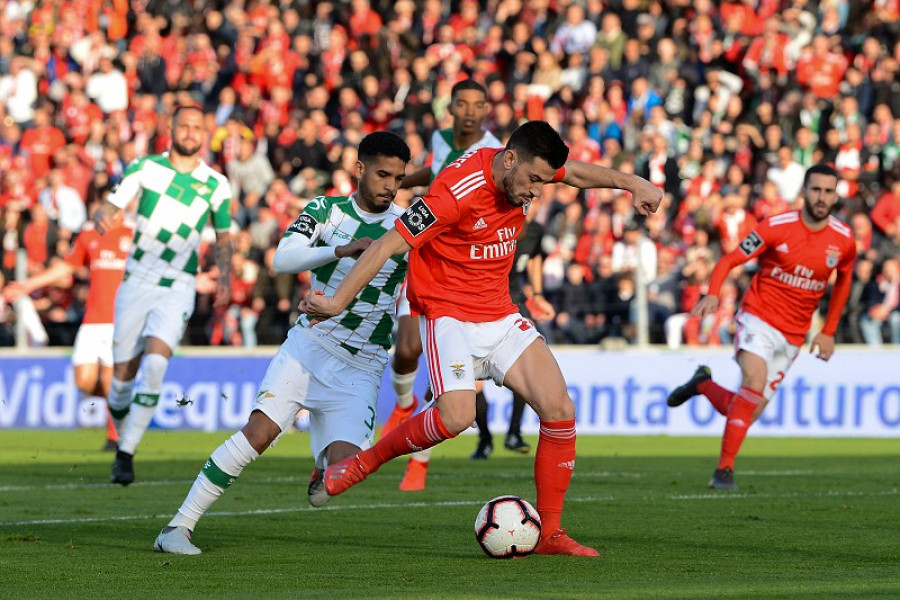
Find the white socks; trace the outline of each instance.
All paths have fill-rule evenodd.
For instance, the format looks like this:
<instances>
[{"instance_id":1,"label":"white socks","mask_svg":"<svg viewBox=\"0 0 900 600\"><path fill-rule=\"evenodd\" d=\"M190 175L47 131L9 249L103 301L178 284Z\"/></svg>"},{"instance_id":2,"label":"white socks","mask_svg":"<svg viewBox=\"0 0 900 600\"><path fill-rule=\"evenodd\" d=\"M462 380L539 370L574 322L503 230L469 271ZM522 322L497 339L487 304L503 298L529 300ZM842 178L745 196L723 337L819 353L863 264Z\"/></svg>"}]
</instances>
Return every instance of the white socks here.
<instances>
[{"instance_id":1,"label":"white socks","mask_svg":"<svg viewBox=\"0 0 900 600\"><path fill-rule=\"evenodd\" d=\"M407 374L398 374L392 368L391 375L392 385L396 395L396 403L399 408L407 408L413 404L413 385L416 376L417 370Z\"/></svg>"},{"instance_id":2,"label":"white socks","mask_svg":"<svg viewBox=\"0 0 900 600\"><path fill-rule=\"evenodd\" d=\"M123 431L122 424L128 414L132 396L133 389L135 385L135 381L120 381L114 377L111 382L110 391L108 401L109 411L117 431L120 435Z\"/></svg>"},{"instance_id":3,"label":"white socks","mask_svg":"<svg viewBox=\"0 0 900 600\"><path fill-rule=\"evenodd\" d=\"M192 531L201 517L224 492L229 487L235 482L245 466L260 456L252 447L242 431L239 431L217 448L207 460L179 510L167 526L174 527L183 526Z\"/></svg>"},{"instance_id":4,"label":"white socks","mask_svg":"<svg viewBox=\"0 0 900 600\"><path fill-rule=\"evenodd\" d=\"M124 433L120 431L119 450L130 454L134 454L139 443L147 429L154 415L161 391L162 381L168 365L169 359L159 354L146 354L141 363L141 379L130 409L130 415L125 427Z\"/></svg>"}]
</instances>

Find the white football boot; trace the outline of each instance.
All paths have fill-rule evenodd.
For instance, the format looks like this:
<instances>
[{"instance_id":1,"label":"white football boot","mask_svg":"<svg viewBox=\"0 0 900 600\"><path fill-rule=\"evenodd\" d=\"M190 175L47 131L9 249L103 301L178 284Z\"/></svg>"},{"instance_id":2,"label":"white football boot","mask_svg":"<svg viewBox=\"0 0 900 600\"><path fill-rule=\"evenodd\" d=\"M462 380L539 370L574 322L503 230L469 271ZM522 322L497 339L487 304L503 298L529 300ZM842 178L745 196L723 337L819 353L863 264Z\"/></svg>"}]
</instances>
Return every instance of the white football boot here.
<instances>
[{"instance_id":1,"label":"white football boot","mask_svg":"<svg viewBox=\"0 0 900 600\"><path fill-rule=\"evenodd\" d=\"M168 527L164 528L155 540L154 548L156 552L159 552L184 555L198 555L202 553L201 549L191 543L191 531L182 525L177 527Z\"/></svg>"}]
</instances>

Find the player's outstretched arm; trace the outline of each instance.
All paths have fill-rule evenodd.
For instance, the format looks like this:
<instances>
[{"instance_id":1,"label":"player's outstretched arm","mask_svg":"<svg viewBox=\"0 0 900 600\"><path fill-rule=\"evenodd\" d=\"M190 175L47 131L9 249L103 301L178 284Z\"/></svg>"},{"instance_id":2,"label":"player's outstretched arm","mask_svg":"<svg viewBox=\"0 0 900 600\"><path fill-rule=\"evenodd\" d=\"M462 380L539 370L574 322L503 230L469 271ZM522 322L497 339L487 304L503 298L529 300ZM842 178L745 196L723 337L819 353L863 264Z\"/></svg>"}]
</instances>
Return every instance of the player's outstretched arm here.
<instances>
[{"instance_id":1,"label":"player's outstretched arm","mask_svg":"<svg viewBox=\"0 0 900 600\"><path fill-rule=\"evenodd\" d=\"M432 176L432 172L430 167L424 167L405 177L400 186L401 189L411 189L417 187L425 187L430 184Z\"/></svg>"},{"instance_id":2,"label":"player's outstretched arm","mask_svg":"<svg viewBox=\"0 0 900 600\"><path fill-rule=\"evenodd\" d=\"M757 254L755 247L748 255L744 249L746 245L746 240L738 248L720 258L712 272L707 294L695 305L690 314L701 317L714 313L719 308L719 294L722 286L731 270L748 261ZM752 234L747 239L752 238ZM760 239L757 235L756 239Z\"/></svg>"},{"instance_id":3,"label":"player's outstretched arm","mask_svg":"<svg viewBox=\"0 0 900 600\"><path fill-rule=\"evenodd\" d=\"M662 199L663 192L650 182L636 175L623 173L619 171L580 161L568 161L565 166L565 175L561 181L569 185L583 189L596 188L610 188L627 190L632 193L634 207L640 215L646 216L656 211Z\"/></svg>"},{"instance_id":4,"label":"player's outstretched arm","mask_svg":"<svg viewBox=\"0 0 900 600\"><path fill-rule=\"evenodd\" d=\"M333 297L327 297L320 291L314 291L300 303L299 310L307 314L310 318L324 320L341 313L372 279L391 256L408 252L412 248L396 230L392 229L368 247L361 255L357 261L336 289Z\"/></svg>"},{"instance_id":5,"label":"player's outstretched arm","mask_svg":"<svg viewBox=\"0 0 900 600\"><path fill-rule=\"evenodd\" d=\"M43 288L54 283L59 280L71 275L75 268L67 262L62 260L57 260L54 264L40 272L22 281L13 281L3 288L2 295L5 301L12 304L25 295L29 294L35 290Z\"/></svg>"}]
</instances>

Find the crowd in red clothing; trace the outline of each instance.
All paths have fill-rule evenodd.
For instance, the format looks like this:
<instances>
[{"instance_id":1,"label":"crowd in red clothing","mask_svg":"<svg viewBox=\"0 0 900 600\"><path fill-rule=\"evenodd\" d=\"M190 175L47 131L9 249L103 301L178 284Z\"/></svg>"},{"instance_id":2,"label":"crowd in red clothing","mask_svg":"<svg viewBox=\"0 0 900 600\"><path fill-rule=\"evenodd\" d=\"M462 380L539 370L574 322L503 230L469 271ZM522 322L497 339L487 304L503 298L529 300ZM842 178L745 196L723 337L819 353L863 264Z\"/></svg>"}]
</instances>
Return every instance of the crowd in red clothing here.
<instances>
[{"instance_id":1,"label":"crowd in red clothing","mask_svg":"<svg viewBox=\"0 0 900 600\"><path fill-rule=\"evenodd\" d=\"M734 275L719 313L701 324L683 316L702 294L711 266L762 219L795 207L805 168L818 161L834 162L842 176L840 217L852 226L861 256L839 341L900 341L900 278L893 267L900 245L900 0L839 1L775 0L423 0L278 1L54 0L39 2L0 0L0 214L3 279L12 277L17 249L25 248L31 273L64 255L83 224L131 159L168 148L172 107L189 101L205 107L210 138L206 159L231 177L236 197L234 216L239 256L234 262L235 304L222 315L213 315L206 278L200 277L201 297L186 342L197 344L280 343L305 284L304 278L274 274L271 247L311 196L352 192L356 143L369 132L385 128L400 133L412 148L414 166L427 162L431 132L450 123L449 90L455 82L470 76L485 84L492 108L487 126L502 140L524 119L547 119L571 146L571 157L641 174L666 191L663 209L637 226L627 197L603 189L583 193L549 185L537 208L545 255L544 291L557 307L557 318L539 325L554 342L593 343L608 338L633 338L635 279L649 282L651 339L671 344L728 341L731 314L753 268ZM55 340L63 344L83 311L84 286L51 289L35 301ZM0 305L0 343L10 341L11 310Z\"/></svg>"}]
</instances>

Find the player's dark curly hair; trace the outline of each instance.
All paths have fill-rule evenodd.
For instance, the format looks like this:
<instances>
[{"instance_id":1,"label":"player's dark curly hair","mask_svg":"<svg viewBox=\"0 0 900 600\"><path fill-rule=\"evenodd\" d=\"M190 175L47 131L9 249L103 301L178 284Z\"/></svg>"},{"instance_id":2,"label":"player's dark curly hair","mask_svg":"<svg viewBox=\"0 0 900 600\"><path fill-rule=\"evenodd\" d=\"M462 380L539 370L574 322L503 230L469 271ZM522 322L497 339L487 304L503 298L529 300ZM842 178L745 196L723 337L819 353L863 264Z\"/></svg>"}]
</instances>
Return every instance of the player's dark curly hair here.
<instances>
[{"instance_id":1,"label":"player's dark curly hair","mask_svg":"<svg viewBox=\"0 0 900 600\"><path fill-rule=\"evenodd\" d=\"M567 159L569 150L557 131L544 121L530 121L520 126L513 132L506 145L506 150L515 150L523 162L529 162L535 158L543 158L553 169L558 169L564 165Z\"/></svg>"},{"instance_id":2,"label":"player's dark curly hair","mask_svg":"<svg viewBox=\"0 0 900 600\"><path fill-rule=\"evenodd\" d=\"M411 153L409 148L404 140L394 133L383 131L378 131L369 134L361 140L358 149L358 159L365 164L369 163L378 156L393 157L399 158L405 162L410 161Z\"/></svg>"},{"instance_id":3,"label":"player's dark curly hair","mask_svg":"<svg viewBox=\"0 0 900 600\"><path fill-rule=\"evenodd\" d=\"M813 174L821 174L836 177L839 181L840 177L834 165L830 163L818 163L808 168L804 177L803 185L805 188Z\"/></svg>"}]
</instances>

